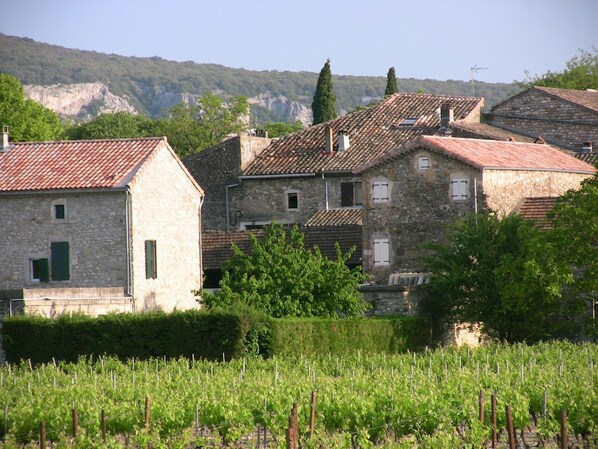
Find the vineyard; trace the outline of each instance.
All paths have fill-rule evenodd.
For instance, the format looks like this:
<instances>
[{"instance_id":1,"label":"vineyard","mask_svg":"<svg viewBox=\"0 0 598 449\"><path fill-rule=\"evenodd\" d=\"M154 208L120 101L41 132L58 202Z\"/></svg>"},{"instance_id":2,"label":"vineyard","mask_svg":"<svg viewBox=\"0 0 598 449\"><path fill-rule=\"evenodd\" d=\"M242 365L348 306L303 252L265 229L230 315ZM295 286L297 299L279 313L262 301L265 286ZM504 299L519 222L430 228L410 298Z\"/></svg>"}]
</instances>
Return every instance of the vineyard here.
<instances>
[{"instance_id":1,"label":"vineyard","mask_svg":"<svg viewBox=\"0 0 598 449\"><path fill-rule=\"evenodd\" d=\"M124 363L108 357L71 363L55 363L33 366L28 362L0 367L0 447L40 447L40 438L46 438L53 447L242 447L285 447L293 404L297 404L296 426L301 447L346 448L360 447L427 448L490 447L493 414L500 435L508 424L505 408L509 409L514 427L522 438L524 429L534 425L537 445L556 442L564 411L567 417L566 430L583 447L596 447L598 431L598 375L593 364L598 357L598 345L559 342L534 345L496 345L481 349L451 348L401 355L364 355L358 353L351 357L272 359L251 358L217 362L189 359L139 361L132 359ZM480 395L495 399L497 407L481 407Z\"/></svg>"}]
</instances>

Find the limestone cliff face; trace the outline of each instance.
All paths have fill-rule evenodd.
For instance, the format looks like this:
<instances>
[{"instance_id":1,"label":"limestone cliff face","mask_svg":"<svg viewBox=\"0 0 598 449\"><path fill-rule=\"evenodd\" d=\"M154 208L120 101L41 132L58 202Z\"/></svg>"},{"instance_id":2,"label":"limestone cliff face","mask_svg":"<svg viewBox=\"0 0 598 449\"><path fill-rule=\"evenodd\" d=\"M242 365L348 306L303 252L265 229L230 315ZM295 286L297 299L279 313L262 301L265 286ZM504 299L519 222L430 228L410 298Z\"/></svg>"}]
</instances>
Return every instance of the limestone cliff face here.
<instances>
[{"instance_id":1,"label":"limestone cliff face","mask_svg":"<svg viewBox=\"0 0 598 449\"><path fill-rule=\"evenodd\" d=\"M102 113L118 112L122 111L132 113L137 113L134 107L130 105L126 99L110 93L107 87L101 82L64 85L38 86L31 85L24 86L26 97L36 101L56 112L60 117L74 119L78 121L89 120Z\"/></svg>"},{"instance_id":2,"label":"limestone cliff face","mask_svg":"<svg viewBox=\"0 0 598 449\"><path fill-rule=\"evenodd\" d=\"M281 117L281 121L292 121L299 120L306 126L312 125L313 115L311 109L299 102L290 100L284 96L275 96L268 92L248 99L248 103L251 105L257 105L274 112Z\"/></svg>"}]
</instances>

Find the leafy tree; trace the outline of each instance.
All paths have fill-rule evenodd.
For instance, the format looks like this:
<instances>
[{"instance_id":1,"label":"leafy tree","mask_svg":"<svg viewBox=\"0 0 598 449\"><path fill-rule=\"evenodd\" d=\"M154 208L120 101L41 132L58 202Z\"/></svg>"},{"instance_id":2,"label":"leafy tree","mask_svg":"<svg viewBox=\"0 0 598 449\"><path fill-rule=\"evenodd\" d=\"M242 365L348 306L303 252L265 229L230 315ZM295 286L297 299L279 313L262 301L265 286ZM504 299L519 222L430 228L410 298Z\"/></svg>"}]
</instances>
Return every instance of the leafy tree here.
<instances>
[{"instance_id":1,"label":"leafy tree","mask_svg":"<svg viewBox=\"0 0 598 449\"><path fill-rule=\"evenodd\" d=\"M293 123L279 122L267 124L264 129L268 131L268 136L272 138L283 136L299 130L303 129L303 124L299 119Z\"/></svg>"},{"instance_id":2,"label":"leafy tree","mask_svg":"<svg viewBox=\"0 0 598 449\"><path fill-rule=\"evenodd\" d=\"M229 307L242 304L250 306L275 317L286 317L290 316L305 317L318 316L322 317L353 316L359 315L367 309L367 303L363 300L357 287L365 278L360 268L350 269L345 264L352 252L343 255L337 243L337 259L333 261L323 256L317 247L310 250L305 248L303 236L295 226L287 233L281 225L272 224L266 228L263 238L259 241L255 235L251 235L251 250L247 255L233 244L233 257L223 264L224 276L220 283L221 291L215 295L204 298L205 303L209 308Z\"/></svg>"},{"instance_id":3,"label":"leafy tree","mask_svg":"<svg viewBox=\"0 0 598 449\"><path fill-rule=\"evenodd\" d=\"M519 84L580 90L591 89L596 89L598 86L598 50L593 47L593 55L591 52L580 50L578 55L575 56L566 63L566 68L561 72L553 72L549 71L541 76L530 77L526 71L527 78L525 82Z\"/></svg>"},{"instance_id":4,"label":"leafy tree","mask_svg":"<svg viewBox=\"0 0 598 449\"><path fill-rule=\"evenodd\" d=\"M394 67L391 67L388 72L387 75L387 81L384 95L387 96L394 94L398 92L398 87L396 78L395 69Z\"/></svg>"},{"instance_id":5,"label":"leafy tree","mask_svg":"<svg viewBox=\"0 0 598 449\"><path fill-rule=\"evenodd\" d=\"M89 122L79 124L68 129L66 133L69 139L76 140L104 139L117 138L128 138L161 136L159 122L150 119L142 115L137 115L126 112L117 112L101 114Z\"/></svg>"},{"instance_id":6,"label":"leafy tree","mask_svg":"<svg viewBox=\"0 0 598 449\"><path fill-rule=\"evenodd\" d=\"M579 190L572 190L559 198L556 205L549 215L552 225L550 232L551 240L556 248L560 257L570 266L574 268L575 275L572 287L573 293L577 295L581 294L595 303L598 299L598 175L584 181Z\"/></svg>"},{"instance_id":7,"label":"leafy tree","mask_svg":"<svg viewBox=\"0 0 598 449\"><path fill-rule=\"evenodd\" d=\"M337 115L336 110L336 97L333 91L333 86L330 65L330 59L328 59L320 72L312 104L313 120L314 125L334 119Z\"/></svg>"},{"instance_id":8,"label":"leafy tree","mask_svg":"<svg viewBox=\"0 0 598 449\"><path fill-rule=\"evenodd\" d=\"M9 126L11 140L16 142L25 141L44 141L57 140L62 135L63 127L57 114L32 100L25 98L24 90L17 78L9 75L0 73L0 124L4 126Z\"/></svg>"},{"instance_id":9,"label":"leafy tree","mask_svg":"<svg viewBox=\"0 0 598 449\"><path fill-rule=\"evenodd\" d=\"M533 342L574 333L572 315L579 313L578 304L563 300L562 287L573 280L571 272L540 229L532 222L515 215L507 216L501 220L490 214L478 214L462 220L455 225L444 244L427 244L434 251L427 261L431 277L429 287L430 297L425 307L432 319L442 322L478 323L487 335L509 342L522 341Z\"/></svg>"},{"instance_id":10,"label":"leafy tree","mask_svg":"<svg viewBox=\"0 0 598 449\"><path fill-rule=\"evenodd\" d=\"M171 145L180 157L182 158L216 144L220 142L230 134L236 134L247 128L247 124L245 120L249 110L247 98L243 96L234 97L227 103L221 98L212 94L205 94L195 106L181 103L171 109L170 118L166 125L165 133Z\"/></svg>"}]
</instances>

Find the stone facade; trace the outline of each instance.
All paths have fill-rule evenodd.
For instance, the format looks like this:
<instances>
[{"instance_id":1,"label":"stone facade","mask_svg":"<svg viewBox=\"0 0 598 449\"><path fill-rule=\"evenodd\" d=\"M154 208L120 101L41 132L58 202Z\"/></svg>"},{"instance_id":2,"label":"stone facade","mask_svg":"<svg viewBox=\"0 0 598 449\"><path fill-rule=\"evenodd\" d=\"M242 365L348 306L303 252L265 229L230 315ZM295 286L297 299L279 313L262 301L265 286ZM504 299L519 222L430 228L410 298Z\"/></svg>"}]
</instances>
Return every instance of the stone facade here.
<instances>
[{"instance_id":1,"label":"stone facade","mask_svg":"<svg viewBox=\"0 0 598 449\"><path fill-rule=\"evenodd\" d=\"M357 192L361 192L360 177L350 175L306 175L283 177L252 177L242 178L239 186L230 189L230 203L231 229L240 230L269 223L273 221L280 223L291 223L304 224L316 211L341 208L341 183L353 184ZM289 195L296 195L297 201L297 208L289 208ZM361 208L360 204L352 207Z\"/></svg>"},{"instance_id":2,"label":"stone facade","mask_svg":"<svg viewBox=\"0 0 598 449\"><path fill-rule=\"evenodd\" d=\"M230 228L230 220L235 217L227 207L228 193L233 191L239 183L238 177L253 159L270 143L272 139L243 134L226 140L217 145L185 158L183 162L188 170L202 187L205 194L205 200L203 210L202 229L207 230L225 230Z\"/></svg>"},{"instance_id":3,"label":"stone facade","mask_svg":"<svg viewBox=\"0 0 598 449\"><path fill-rule=\"evenodd\" d=\"M586 107L558 96L550 94L547 89L533 87L493 107L490 113L484 115L484 120L491 125L519 132L526 135L536 137L540 136L548 142L564 148L580 152L585 142L598 142L598 111ZM556 91L567 91L558 88ZM598 93L588 94L598 96Z\"/></svg>"}]
</instances>

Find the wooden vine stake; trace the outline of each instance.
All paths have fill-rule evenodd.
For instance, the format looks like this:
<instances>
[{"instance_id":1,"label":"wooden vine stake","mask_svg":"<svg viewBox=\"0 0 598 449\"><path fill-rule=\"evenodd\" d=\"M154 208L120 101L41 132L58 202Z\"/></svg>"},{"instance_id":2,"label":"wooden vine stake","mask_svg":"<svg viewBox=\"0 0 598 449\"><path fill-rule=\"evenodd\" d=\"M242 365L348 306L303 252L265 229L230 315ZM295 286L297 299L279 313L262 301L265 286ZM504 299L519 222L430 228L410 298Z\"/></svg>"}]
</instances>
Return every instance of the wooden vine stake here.
<instances>
[{"instance_id":1,"label":"wooden vine stake","mask_svg":"<svg viewBox=\"0 0 598 449\"><path fill-rule=\"evenodd\" d=\"M144 416L145 428L147 434L149 435L150 433L150 400L149 396L146 396L145 401L145 412Z\"/></svg>"},{"instance_id":2,"label":"wooden vine stake","mask_svg":"<svg viewBox=\"0 0 598 449\"><path fill-rule=\"evenodd\" d=\"M102 440L105 444L106 440L107 431L106 416L105 411L102 408L101 413L101 426Z\"/></svg>"},{"instance_id":3,"label":"wooden vine stake","mask_svg":"<svg viewBox=\"0 0 598 449\"><path fill-rule=\"evenodd\" d=\"M78 420L78 415L77 410L73 404L73 406L71 411L72 417L72 427L73 437L76 438L78 434L79 427Z\"/></svg>"},{"instance_id":4,"label":"wooden vine stake","mask_svg":"<svg viewBox=\"0 0 598 449\"><path fill-rule=\"evenodd\" d=\"M561 423L560 421L561 429L560 448L563 449L567 449L568 440L567 431L567 415L566 410L562 410L561 413Z\"/></svg>"},{"instance_id":5,"label":"wooden vine stake","mask_svg":"<svg viewBox=\"0 0 598 449\"><path fill-rule=\"evenodd\" d=\"M496 449L497 443L497 403L496 394L492 394L491 399L491 418L492 424L491 422L492 428L492 449Z\"/></svg>"},{"instance_id":6,"label":"wooden vine stake","mask_svg":"<svg viewBox=\"0 0 598 449\"><path fill-rule=\"evenodd\" d=\"M40 449L46 449L46 425L45 421L42 421L40 427Z\"/></svg>"},{"instance_id":7,"label":"wooden vine stake","mask_svg":"<svg viewBox=\"0 0 598 449\"><path fill-rule=\"evenodd\" d=\"M479 419L480 423L484 424L484 394L483 390L480 390L479 397Z\"/></svg>"},{"instance_id":8,"label":"wooden vine stake","mask_svg":"<svg viewBox=\"0 0 598 449\"><path fill-rule=\"evenodd\" d=\"M291 413L289 417L289 425L286 434L286 449L299 449L299 442L298 421L297 404L294 402Z\"/></svg>"},{"instance_id":9,"label":"wooden vine stake","mask_svg":"<svg viewBox=\"0 0 598 449\"><path fill-rule=\"evenodd\" d=\"M515 436L513 423L512 412L511 407L507 405L506 408L506 414L507 426L509 445L509 449L515 449Z\"/></svg>"},{"instance_id":10,"label":"wooden vine stake","mask_svg":"<svg viewBox=\"0 0 598 449\"><path fill-rule=\"evenodd\" d=\"M313 435L315 430L315 424L316 402L316 391L312 391L311 398L310 420L310 439Z\"/></svg>"}]
</instances>

